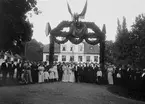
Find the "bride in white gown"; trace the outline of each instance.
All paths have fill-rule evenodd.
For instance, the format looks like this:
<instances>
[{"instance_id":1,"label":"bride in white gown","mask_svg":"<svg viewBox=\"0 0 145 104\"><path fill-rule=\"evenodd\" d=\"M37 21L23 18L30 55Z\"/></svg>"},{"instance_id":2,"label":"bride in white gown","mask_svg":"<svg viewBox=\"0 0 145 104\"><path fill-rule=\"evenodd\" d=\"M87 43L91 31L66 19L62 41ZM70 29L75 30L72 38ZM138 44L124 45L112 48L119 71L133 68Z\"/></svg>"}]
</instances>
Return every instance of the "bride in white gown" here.
<instances>
[{"instance_id":1,"label":"bride in white gown","mask_svg":"<svg viewBox=\"0 0 145 104\"><path fill-rule=\"evenodd\" d=\"M68 82L68 66L65 64L64 63L62 69L63 71L62 82Z\"/></svg>"},{"instance_id":2,"label":"bride in white gown","mask_svg":"<svg viewBox=\"0 0 145 104\"><path fill-rule=\"evenodd\" d=\"M69 82L75 82L75 81L74 68L73 64L71 64L68 69L69 69L70 74L69 75Z\"/></svg>"},{"instance_id":3,"label":"bride in white gown","mask_svg":"<svg viewBox=\"0 0 145 104\"><path fill-rule=\"evenodd\" d=\"M63 73L62 82L75 82L75 77L73 69L74 69L73 65L71 64L68 65L64 64L62 70L63 68Z\"/></svg>"}]
</instances>

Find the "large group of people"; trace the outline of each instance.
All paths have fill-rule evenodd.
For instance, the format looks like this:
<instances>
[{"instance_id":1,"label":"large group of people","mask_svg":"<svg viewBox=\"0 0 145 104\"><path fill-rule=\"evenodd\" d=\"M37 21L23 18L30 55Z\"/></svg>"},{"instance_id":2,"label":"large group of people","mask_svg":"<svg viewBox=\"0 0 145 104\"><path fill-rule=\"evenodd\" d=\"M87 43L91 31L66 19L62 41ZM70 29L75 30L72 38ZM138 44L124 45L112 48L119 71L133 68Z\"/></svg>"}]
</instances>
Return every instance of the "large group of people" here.
<instances>
[{"instance_id":1,"label":"large group of people","mask_svg":"<svg viewBox=\"0 0 145 104\"><path fill-rule=\"evenodd\" d=\"M132 91L133 90L137 90L141 92L145 92L144 87L145 89L145 69L143 69L136 67L133 65L121 65L117 67L116 67L112 74L114 82L114 84L121 86L127 87L128 89Z\"/></svg>"},{"instance_id":2,"label":"large group of people","mask_svg":"<svg viewBox=\"0 0 145 104\"><path fill-rule=\"evenodd\" d=\"M20 83L24 83L26 84L31 83L35 83L52 82L56 81L69 82L83 82L92 83L96 83L97 79L97 71L101 71L97 65L98 64L88 63L78 63L80 64L72 63L68 63L62 62L55 63L51 66L46 62L36 62L20 60L21 61L15 61L5 60L1 65L0 70L1 75L2 73L2 84L5 84L7 79L9 78L11 79L15 79ZM98 83L99 81L99 76L101 75L102 77L102 74L99 74L98 75Z\"/></svg>"},{"instance_id":3,"label":"large group of people","mask_svg":"<svg viewBox=\"0 0 145 104\"><path fill-rule=\"evenodd\" d=\"M145 69L140 69L133 67L130 65L124 65L115 67L114 65L108 64L105 66L105 70L102 70L97 63L70 63L60 62L56 62L51 66L47 63L49 62L34 62L25 60L15 61L5 60L1 65L0 70L2 83L0 84L5 84L7 78L14 79L15 79L20 83L26 84L33 83L45 83L58 81L67 82L78 82L93 83L102 84L107 82L107 84L112 85L128 86L130 87L135 86L139 86L138 89L144 89L145 85Z\"/></svg>"}]
</instances>

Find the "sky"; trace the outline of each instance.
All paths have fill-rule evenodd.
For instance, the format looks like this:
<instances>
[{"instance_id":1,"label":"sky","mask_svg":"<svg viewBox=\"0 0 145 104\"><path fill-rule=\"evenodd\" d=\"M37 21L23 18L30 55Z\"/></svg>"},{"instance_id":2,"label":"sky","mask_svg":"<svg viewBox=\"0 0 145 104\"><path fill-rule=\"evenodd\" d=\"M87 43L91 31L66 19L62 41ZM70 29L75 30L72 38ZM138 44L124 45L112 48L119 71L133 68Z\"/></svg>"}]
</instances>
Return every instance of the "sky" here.
<instances>
[{"instance_id":1,"label":"sky","mask_svg":"<svg viewBox=\"0 0 145 104\"><path fill-rule=\"evenodd\" d=\"M107 40L112 40L114 41L115 39L117 27L117 17L122 23L122 19L124 15L126 17L127 25L127 26L130 31L131 27L131 26L135 20L135 17L139 15L140 14L145 13L145 0L88 0L87 13L86 11L85 19L81 20L84 21L95 22L96 25L101 29L102 29L104 23L106 26L106 34ZM56 27L60 22L64 20L68 20L71 21L71 17L68 11L67 5L67 1L68 1L69 4L73 13L81 13L85 4L86 0L43 0L38 0L37 5L37 6L42 13L38 15L34 15L33 13L32 17L28 16L29 19L31 23L33 23L33 38L40 42L41 42L44 44L48 44L49 42L49 37L46 37L45 31L46 25L46 23L50 23L52 29Z\"/></svg>"}]
</instances>

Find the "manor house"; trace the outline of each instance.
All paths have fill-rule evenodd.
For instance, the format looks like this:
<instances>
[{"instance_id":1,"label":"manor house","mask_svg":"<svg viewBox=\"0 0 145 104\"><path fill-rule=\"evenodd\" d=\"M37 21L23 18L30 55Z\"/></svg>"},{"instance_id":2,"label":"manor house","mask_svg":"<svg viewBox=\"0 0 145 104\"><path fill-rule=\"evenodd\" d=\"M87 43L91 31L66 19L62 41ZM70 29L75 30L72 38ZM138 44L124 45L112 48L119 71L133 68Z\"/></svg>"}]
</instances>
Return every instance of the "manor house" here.
<instances>
[{"instance_id":1,"label":"manor house","mask_svg":"<svg viewBox=\"0 0 145 104\"><path fill-rule=\"evenodd\" d=\"M99 44L97 45L91 45L85 42L83 42L77 45L73 44L69 41L64 44L59 44L55 43L54 54L54 61L61 62L92 62L99 63L99 59L100 55L99 56L100 50ZM43 61L48 61L49 59L49 44L45 46L43 50Z\"/></svg>"}]
</instances>

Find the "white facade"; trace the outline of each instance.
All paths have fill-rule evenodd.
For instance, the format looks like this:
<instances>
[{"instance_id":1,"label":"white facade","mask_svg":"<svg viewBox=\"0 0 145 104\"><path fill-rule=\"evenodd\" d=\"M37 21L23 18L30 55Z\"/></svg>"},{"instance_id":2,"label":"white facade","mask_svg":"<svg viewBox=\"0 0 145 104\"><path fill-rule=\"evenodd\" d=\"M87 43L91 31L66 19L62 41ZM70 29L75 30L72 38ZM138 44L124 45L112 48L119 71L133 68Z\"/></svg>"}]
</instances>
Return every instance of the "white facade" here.
<instances>
[{"instance_id":1,"label":"white facade","mask_svg":"<svg viewBox=\"0 0 145 104\"><path fill-rule=\"evenodd\" d=\"M77 45L73 44L72 43L68 41L67 43L63 44L60 45L60 53L55 53L55 59L53 60L60 62L72 62L70 61L76 62L95 62L99 63L99 54L84 54L84 45L85 44L81 43ZM48 61L49 53L43 53L43 61ZM88 61L87 61L87 57L89 57ZM96 57L96 61L95 59Z\"/></svg>"}]
</instances>

